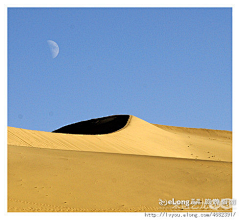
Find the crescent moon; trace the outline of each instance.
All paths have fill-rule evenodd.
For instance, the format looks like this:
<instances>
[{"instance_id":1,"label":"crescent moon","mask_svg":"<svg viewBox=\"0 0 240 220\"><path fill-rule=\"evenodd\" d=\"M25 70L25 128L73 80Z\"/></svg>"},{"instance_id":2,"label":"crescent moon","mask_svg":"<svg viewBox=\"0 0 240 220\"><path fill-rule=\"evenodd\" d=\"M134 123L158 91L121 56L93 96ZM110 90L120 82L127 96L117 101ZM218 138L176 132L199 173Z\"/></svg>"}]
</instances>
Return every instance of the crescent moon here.
<instances>
[{"instance_id":1,"label":"crescent moon","mask_svg":"<svg viewBox=\"0 0 240 220\"><path fill-rule=\"evenodd\" d=\"M52 58L56 58L59 53L59 47L57 43L51 40L47 40L47 42L49 46L52 56Z\"/></svg>"}]
</instances>

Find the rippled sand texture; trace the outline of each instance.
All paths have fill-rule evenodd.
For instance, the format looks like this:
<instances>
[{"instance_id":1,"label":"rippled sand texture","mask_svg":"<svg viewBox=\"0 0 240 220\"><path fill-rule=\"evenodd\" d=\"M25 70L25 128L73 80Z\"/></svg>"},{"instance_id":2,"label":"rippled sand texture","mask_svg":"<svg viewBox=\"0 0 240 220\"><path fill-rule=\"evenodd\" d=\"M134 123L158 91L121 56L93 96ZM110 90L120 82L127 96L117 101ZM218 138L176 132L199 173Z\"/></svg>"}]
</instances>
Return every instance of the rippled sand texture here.
<instances>
[{"instance_id":1,"label":"rippled sand texture","mask_svg":"<svg viewBox=\"0 0 240 220\"><path fill-rule=\"evenodd\" d=\"M212 199L232 198L232 132L215 130L176 127L151 124L134 116L130 116L126 125L119 130L112 133L99 135L91 135L67 134L37 131L8 127L8 211L12 212L35 211L42 212L61 211L66 212L81 211L92 212L137 211L141 212L150 211L173 211L177 208L169 205L160 207L158 199L167 200L174 198L175 200ZM198 211L204 210L198 207Z\"/></svg>"}]
</instances>

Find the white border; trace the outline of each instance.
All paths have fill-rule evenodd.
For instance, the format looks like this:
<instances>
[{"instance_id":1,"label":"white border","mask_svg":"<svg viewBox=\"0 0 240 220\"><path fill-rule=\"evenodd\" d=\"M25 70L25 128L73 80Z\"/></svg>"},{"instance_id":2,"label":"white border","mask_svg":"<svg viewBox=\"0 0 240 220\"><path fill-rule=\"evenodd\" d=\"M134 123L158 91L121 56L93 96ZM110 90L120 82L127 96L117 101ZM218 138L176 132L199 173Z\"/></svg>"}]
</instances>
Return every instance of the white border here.
<instances>
[{"instance_id":1,"label":"white border","mask_svg":"<svg viewBox=\"0 0 240 220\"><path fill-rule=\"evenodd\" d=\"M0 195L4 195L1 200L2 216L4 218L10 218L14 219L19 218L41 219L45 217L55 217L59 218L74 217L77 219L87 219L91 218L104 219L117 219L130 218L146 219L143 213L7 213L7 171L6 167L7 161L7 133L6 129L7 125L7 7L136 7L203 7L233 7L233 68L232 88L233 94L232 98L233 108L233 117L232 121L233 125L233 179L234 177L233 186L233 198L237 200L237 206L235 210L237 213L234 219L239 219L239 191L240 181L238 177L239 158L239 150L240 146L238 136L239 130L238 126L239 122L239 115L240 109L238 104L239 102L239 73L240 75L239 66L239 41L240 37L239 30L240 14L238 1L213 1L209 0L199 1L155 1L151 0L145 1L141 0L137 1L123 0L114 2L109 0L95 1L92 0L88 1L78 1L68 0L67 5L65 1L54 1L50 3L50 1L43 0L33 4L32 1L21 1L21 5L17 0L13 1L5 1L1 11L2 16L1 23L4 33L1 47L3 52L1 61L4 61L2 65L3 70L1 74L1 87L2 91L1 94L4 99L1 99L4 104L4 108L2 108L1 121L1 134L3 134L3 146L1 146L2 154L1 166L2 175L4 175L4 182L1 181L3 193Z\"/></svg>"}]
</instances>

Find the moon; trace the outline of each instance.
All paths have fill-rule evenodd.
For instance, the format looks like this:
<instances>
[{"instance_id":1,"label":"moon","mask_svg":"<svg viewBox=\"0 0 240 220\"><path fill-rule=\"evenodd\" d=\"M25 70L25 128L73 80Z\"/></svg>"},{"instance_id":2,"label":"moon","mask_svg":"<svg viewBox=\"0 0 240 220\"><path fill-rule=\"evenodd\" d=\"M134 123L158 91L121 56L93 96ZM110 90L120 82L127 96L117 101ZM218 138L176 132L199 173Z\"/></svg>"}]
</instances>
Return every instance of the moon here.
<instances>
[{"instance_id":1,"label":"moon","mask_svg":"<svg viewBox=\"0 0 240 220\"><path fill-rule=\"evenodd\" d=\"M47 40L47 42L49 46L52 56L52 58L56 58L59 53L59 47L57 43L51 40Z\"/></svg>"}]
</instances>

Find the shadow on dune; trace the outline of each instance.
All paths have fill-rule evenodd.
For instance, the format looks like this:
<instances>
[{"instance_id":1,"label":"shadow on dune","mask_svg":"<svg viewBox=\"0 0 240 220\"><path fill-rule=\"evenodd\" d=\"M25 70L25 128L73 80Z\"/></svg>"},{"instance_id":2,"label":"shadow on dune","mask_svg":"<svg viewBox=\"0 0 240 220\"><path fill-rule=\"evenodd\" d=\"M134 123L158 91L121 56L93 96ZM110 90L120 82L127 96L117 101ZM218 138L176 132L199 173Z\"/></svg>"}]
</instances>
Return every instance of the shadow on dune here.
<instances>
[{"instance_id":1,"label":"shadow on dune","mask_svg":"<svg viewBox=\"0 0 240 220\"><path fill-rule=\"evenodd\" d=\"M130 116L128 115L115 115L111 116L105 117L83 121L68 125L62 127L51 132L57 133L78 134L86 134L90 135L105 134L112 133L122 128L126 125L128 121Z\"/></svg>"}]
</instances>

